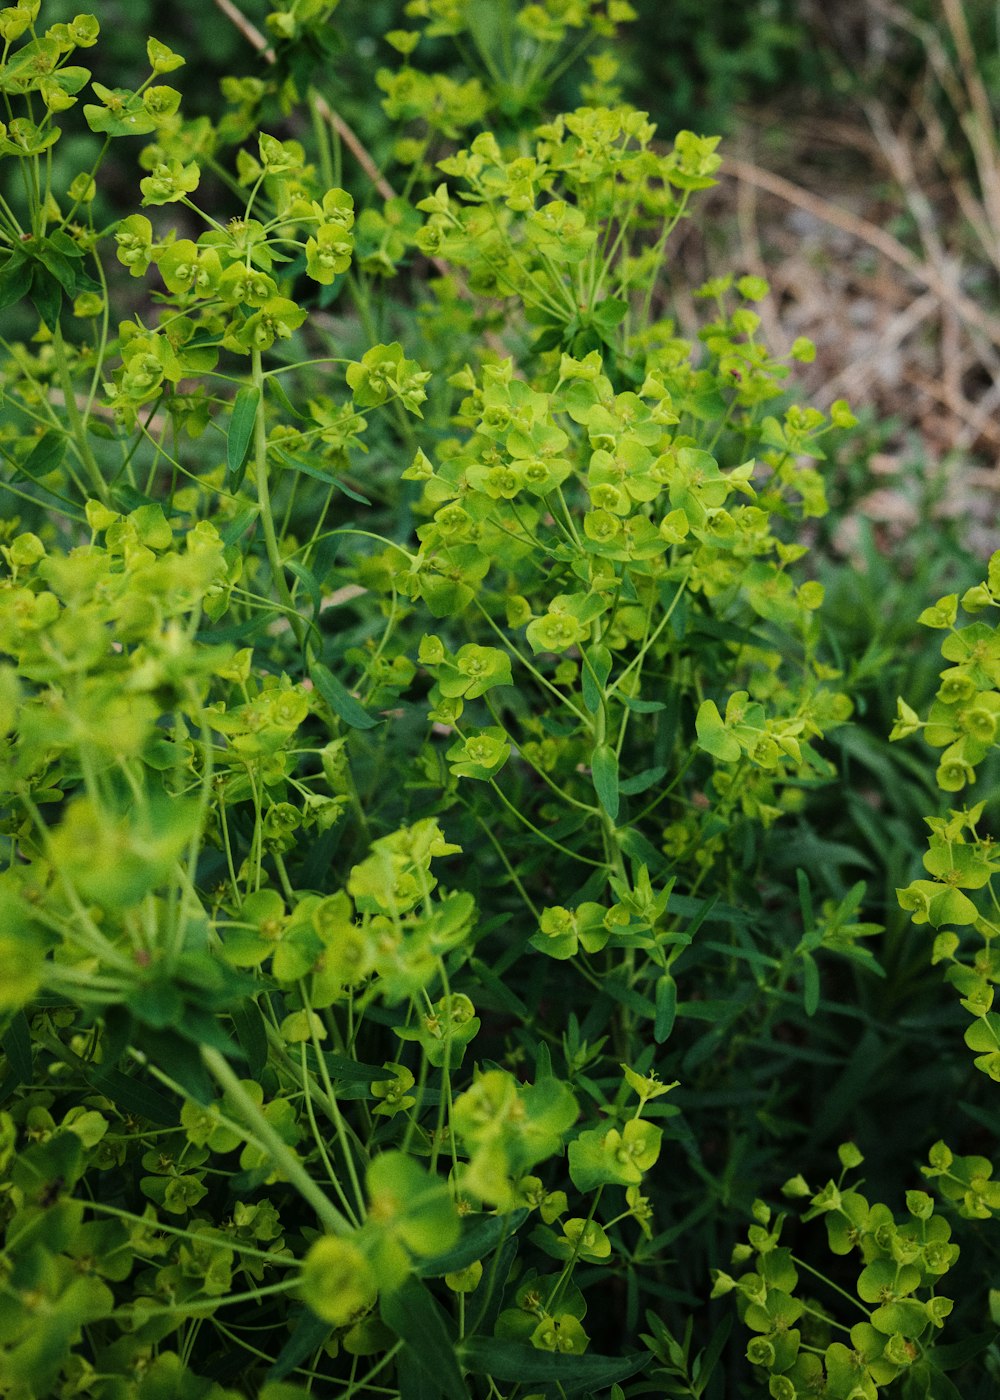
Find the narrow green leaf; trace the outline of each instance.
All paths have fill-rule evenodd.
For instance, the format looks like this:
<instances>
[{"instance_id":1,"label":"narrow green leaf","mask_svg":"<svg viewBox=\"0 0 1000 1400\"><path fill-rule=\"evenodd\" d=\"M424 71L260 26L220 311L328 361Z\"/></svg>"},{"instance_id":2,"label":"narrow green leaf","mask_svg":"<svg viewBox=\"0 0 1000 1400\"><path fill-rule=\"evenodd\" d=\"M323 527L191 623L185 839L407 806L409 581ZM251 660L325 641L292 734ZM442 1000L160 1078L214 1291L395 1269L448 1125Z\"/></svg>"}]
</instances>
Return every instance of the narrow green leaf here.
<instances>
[{"instance_id":1,"label":"narrow green leaf","mask_svg":"<svg viewBox=\"0 0 1000 1400\"><path fill-rule=\"evenodd\" d=\"M381 1295L380 1308L383 1321L403 1342L421 1368L436 1382L439 1392L452 1400L468 1400L468 1393L456 1360L455 1345L445 1314L425 1286L411 1277L400 1288Z\"/></svg>"},{"instance_id":2,"label":"narrow green leaf","mask_svg":"<svg viewBox=\"0 0 1000 1400\"><path fill-rule=\"evenodd\" d=\"M10 1023L0 1039L0 1044L7 1058L11 1073L3 1087L7 1093L19 1084L30 1084L32 1079L32 1058L30 1029L26 1016L20 1010L11 1019Z\"/></svg>"},{"instance_id":3,"label":"narrow green leaf","mask_svg":"<svg viewBox=\"0 0 1000 1400\"><path fill-rule=\"evenodd\" d=\"M493 998L497 1009L505 1010L526 1020L530 1019L530 1012L521 998L482 960L472 957L469 961L469 965ZM479 938L483 937L480 931Z\"/></svg>"},{"instance_id":4,"label":"narrow green leaf","mask_svg":"<svg viewBox=\"0 0 1000 1400\"><path fill-rule=\"evenodd\" d=\"M707 1348L698 1355L695 1363L698 1380L703 1386L707 1384L718 1363L732 1327L733 1320L731 1315L725 1317L722 1323L714 1329L712 1340Z\"/></svg>"},{"instance_id":5,"label":"narrow green leaf","mask_svg":"<svg viewBox=\"0 0 1000 1400\"><path fill-rule=\"evenodd\" d=\"M549 1382L561 1384L568 1394L584 1389L607 1386L636 1374L648 1364L651 1358L647 1352L619 1358L585 1354L577 1356L543 1351L524 1343L498 1338L474 1336L462 1343L459 1353L464 1364L474 1374L491 1376L495 1380L532 1384Z\"/></svg>"},{"instance_id":6,"label":"narrow green leaf","mask_svg":"<svg viewBox=\"0 0 1000 1400\"><path fill-rule=\"evenodd\" d=\"M655 1021L656 1010L653 1001L631 986L619 976L610 976L602 979L601 990L620 1004L628 1007L642 1017Z\"/></svg>"},{"instance_id":7,"label":"narrow green leaf","mask_svg":"<svg viewBox=\"0 0 1000 1400\"><path fill-rule=\"evenodd\" d=\"M669 974L664 974L656 981L655 1000L654 1039L660 1045L670 1037L676 1017L677 1003L677 990L674 978Z\"/></svg>"},{"instance_id":8,"label":"narrow green leaf","mask_svg":"<svg viewBox=\"0 0 1000 1400\"><path fill-rule=\"evenodd\" d=\"M525 1207L501 1216L491 1216L464 1222L463 1233L458 1243L450 1250L422 1261L416 1269L419 1276L427 1278L443 1277L447 1273L458 1271L475 1261L483 1259L489 1255L509 1236L518 1230L530 1213Z\"/></svg>"},{"instance_id":9,"label":"narrow green leaf","mask_svg":"<svg viewBox=\"0 0 1000 1400\"><path fill-rule=\"evenodd\" d=\"M197 640L215 644L236 641L244 642L265 628L271 620L271 614L266 612L257 617L251 616L240 622L224 628L211 628L199 630Z\"/></svg>"},{"instance_id":10,"label":"narrow green leaf","mask_svg":"<svg viewBox=\"0 0 1000 1400\"><path fill-rule=\"evenodd\" d=\"M611 670L612 658L610 650L603 644L595 643L584 651L584 665L582 671L582 691L585 705L590 713L596 713L600 706L603 698L604 688Z\"/></svg>"},{"instance_id":11,"label":"narrow green leaf","mask_svg":"<svg viewBox=\"0 0 1000 1400\"><path fill-rule=\"evenodd\" d=\"M658 850L644 835L634 828L626 827L620 832L619 841L622 851L634 861L646 865L651 875L656 875L667 869L667 861L662 851Z\"/></svg>"},{"instance_id":12,"label":"narrow green leaf","mask_svg":"<svg viewBox=\"0 0 1000 1400\"><path fill-rule=\"evenodd\" d=\"M231 1013L238 1043L249 1068L251 1077L257 1078L267 1061L267 1038L262 1014L255 1000L248 998L233 1008Z\"/></svg>"},{"instance_id":13,"label":"narrow green leaf","mask_svg":"<svg viewBox=\"0 0 1000 1400\"><path fill-rule=\"evenodd\" d=\"M375 727L380 722L368 713L326 666L318 662L311 662L309 673L313 683L323 699L340 719L350 727L363 730Z\"/></svg>"},{"instance_id":14,"label":"narrow green leaf","mask_svg":"<svg viewBox=\"0 0 1000 1400\"><path fill-rule=\"evenodd\" d=\"M810 953L806 952L802 954L803 972L803 1002L806 1013L810 1017L814 1015L818 1007L820 998L820 984L818 967L814 958Z\"/></svg>"},{"instance_id":15,"label":"narrow green leaf","mask_svg":"<svg viewBox=\"0 0 1000 1400\"><path fill-rule=\"evenodd\" d=\"M625 695L621 691L615 690L614 696L624 707L635 713L645 714L659 712L666 709L665 702L644 700Z\"/></svg>"},{"instance_id":16,"label":"narrow green leaf","mask_svg":"<svg viewBox=\"0 0 1000 1400\"><path fill-rule=\"evenodd\" d=\"M331 1332L330 1325L305 1308L300 1314L288 1338L267 1374L268 1381L280 1381L286 1377L321 1346Z\"/></svg>"},{"instance_id":17,"label":"narrow green leaf","mask_svg":"<svg viewBox=\"0 0 1000 1400\"><path fill-rule=\"evenodd\" d=\"M237 491L242 483L253 434L261 392L257 386L247 385L240 389L234 400L227 439L227 488L231 491Z\"/></svg>"},{"instance_id":18,"label":"narrow green leaf","mask_svg":"<svg viewBox=\"0 0 1000 1400\"><path fill-rule=\"evenodd\" d=\"M333 1052L324 1052L323 1058L329 1072L338 1084L369 1085L372 1081L386 1078L384 1066L369 1065L346 1056L339 1055Z\"/></svg>"},{"instance_id":19,"label":"narrow green leaf","mask_svg":"<svg viewBox=\"0 0 1000 1400\"><path fill-rule=\"evenodd\" d=\"M806 872L800 868L796 868L796 874L797 886L804 930L807 934L814 926L814 916L810 885Z\"/></svg>"},{"instance_id":20,"label":"narrow green leaf","mask_svg":"<svg viewBox=\"0 0 1000 1400\"><path fill-rule=\"evenodd\" d=\"M291 559L285 559L285 566L302 584L308 592L312 608L312 619L315 623L322 605L322 595L320 585L314 574L298 561Z\"/></svg>"},{"instance_id":21,"label":"narrow green leaf","mask_svg":"<svg viewBox=\"0 0 1000 1400\"><path fill-rule=\"evenodd\" d=\"M473 1325L467 1329L469 1334L491 1335L495 1328L497 1319L504 1301L505 1289L518 1252L518 1240L512 1236L501 1245L484 1274L480 1287L475 1294L480 1310Z\"/></svg>"},{"instance_id":22,"label":"narrow green leaf","mask_svg":"<svg viewBox=\"0 0 1000 1400\"><path fill-rule=\"evenodd\" d=\"M224 544L235 544L256 519L260 513L258 504L249 504L243 508L228 522L219 531Z\"/></svg>"},{"instance_id":23,"label":"narrow green leaf","mask_svg":"<svg viewBox=\"0 0 1000 1400\"><path fill-rule=\"evenodd\" d=\"M266 376L268 380L268 394L278 405L281 409L292 417L300 421L304 421L306 417L295 405L283 387L279 376L272 373Z\"/></svg>"},{"instance_id":24,"label":"narrow green leaf","mask_svg":"<svg viewBox=\"0 0 1000 1400\"><path fill-rule=\"evenodd\" d=\"M668 769L664 766L657 766L643 771L619 782L619 793L628 796L639 795L658 783L665 777Z\"/></svg>"},{"instance_id":25,"label":"narrow green leaf","mask_svg":"<svg viewBox=\"0 0 1000 1400\"><path fill-rule=\"evenodd\" d=\"M612 822L616 821L619 813L620 797L618 782L618 758L613 749L606 743L596 746L591 756L591 770L594 787L600 802Z\"/></svg>"},{"instance_id":26,"label":"narrow green leaf","mask_svg":"<svg viewBox=\"0 0 1000 1400\"><path fill-rule=\"evenodd\" d=\"M18 470L31 479L38 480L46 476L61 464L66 451L66 439L63 433L55 430L49 430L41 437L24 460L18 465Z\"/></svg>"},{"instance_id":27,"label":"narrow green leaf","mask_svg":"<svg viewBox=\"0 0 1000 1400\"><path fill-rule=\"evenodd\" d=\"M330 482L339 492L355 502L367 506L371 506L372 502L366 496L350 487L340 479L334 479Z\"/></svg>"},{"instance_id":28,"label":"narrow green leaf","mask_svg":"<svg viewBox=\"0 0 1000 1400\"><path fill-rule=\"evenodd\" d=\"M333 476L329 468L324 464L297 454L293 454L284 449L275 449L275 455L287 469L300 472L336 489L355 502L367 506L372 504L368 498L344 484L341 480Z\"/></svg>"},{"instance_id":29,"label":"narrow green leaf","mask_svg":"<svg viewBox=\"0 0 1000 1400\"><path fill-rule=\"evenodd\" d=\"M28 260L20 250L15 250L0 268L0 312L19 302L27 291L27 283L30 278L30 270L26 277L23 270Z\"/></svg>"},{"instance_id":30,"label":"narrow green leaf","mask_svg":"<svg viewBox=\"0 0 1000 1400\"><path fill-rule=\"evenodd\" d=\"M170 1099L136 1077L131 1076L116 1068L104 1068L97 1065L87 1077L92 1086L113 1101L122 1111L161 1125L176 1127L178 1120L178 1108Z\"/></svg>"},{"instance_id":31,"label":"narrow green leaf","mask_svg":"<svg viewBox=\"0 0 1000 1400\"><path fill-rule=\"evenodd\" d=\"M955 1369L973 1359L997 1340L995 1330L970 1336L956 1342L942 1346L936 1345L933 1350L933 1361L938 1370L944 1372Z\"/></svg>"},{"instance_id":32,"label":"narrow green leaf","mask_svg":"<svg viewBox=\"0 0 1000 1400\"><path fill-rule=\"evenodd\" d=\"M729 1022L739 1013L739 1009L745 998L732 999L707 999L678 1003L677 1014L684 1018L717 1024Z\"/></svg>"}]
</instances>

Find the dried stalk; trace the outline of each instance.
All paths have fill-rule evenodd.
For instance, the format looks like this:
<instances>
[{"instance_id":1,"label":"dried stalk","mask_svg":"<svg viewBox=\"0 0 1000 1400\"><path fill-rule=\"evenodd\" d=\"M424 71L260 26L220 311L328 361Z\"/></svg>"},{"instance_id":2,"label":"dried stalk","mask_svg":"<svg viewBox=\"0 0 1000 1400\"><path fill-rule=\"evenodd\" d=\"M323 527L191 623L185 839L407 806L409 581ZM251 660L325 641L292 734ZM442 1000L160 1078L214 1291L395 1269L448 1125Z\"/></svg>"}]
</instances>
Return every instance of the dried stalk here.
<instances>
[{"instance_id":1,"label":"dried stalk","mask_svg":"<svg viewBox=\"0 0 1000 1400\"><path fill-rule=\"evenodd\" d=\"M967 323L978 328L996 345L1000 347L1000 318L990 314L959 289L942 277L937 269L927 264L886 230L841 208L782 177L744 160L728 158L723 171L742 181L746 181L809 213L818 220L840 229L873 248L938 296L941 301L952 305Z\"/></svg>"}]
</instances>

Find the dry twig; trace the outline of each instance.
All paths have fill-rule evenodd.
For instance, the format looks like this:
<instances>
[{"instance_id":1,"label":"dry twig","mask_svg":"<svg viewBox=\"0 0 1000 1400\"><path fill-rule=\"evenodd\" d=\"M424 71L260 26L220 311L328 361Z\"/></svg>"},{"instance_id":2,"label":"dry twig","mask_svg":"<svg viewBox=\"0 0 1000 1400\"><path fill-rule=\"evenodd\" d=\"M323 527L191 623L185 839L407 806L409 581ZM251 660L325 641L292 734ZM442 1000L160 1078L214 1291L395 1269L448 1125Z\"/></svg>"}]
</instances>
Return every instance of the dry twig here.
<instances>
[{"instance_id":1,"label":"dry twig","mask_svg":"<svg viewBox=\"0 0 1000 1400\"><path fill-rule=\"evenodd\" d=\"M782 177L765 170L746 160L729 158L722 169L737 179L747 181L789 203L808 212L817 219L840 229L873 248L936 294L941 301L951 303L966 321L982 330L995 345L1000 346L1000 318L987 312L963 292L943 279L938 271L923 261L890 233Z\"/></svg>"}]
</instances>

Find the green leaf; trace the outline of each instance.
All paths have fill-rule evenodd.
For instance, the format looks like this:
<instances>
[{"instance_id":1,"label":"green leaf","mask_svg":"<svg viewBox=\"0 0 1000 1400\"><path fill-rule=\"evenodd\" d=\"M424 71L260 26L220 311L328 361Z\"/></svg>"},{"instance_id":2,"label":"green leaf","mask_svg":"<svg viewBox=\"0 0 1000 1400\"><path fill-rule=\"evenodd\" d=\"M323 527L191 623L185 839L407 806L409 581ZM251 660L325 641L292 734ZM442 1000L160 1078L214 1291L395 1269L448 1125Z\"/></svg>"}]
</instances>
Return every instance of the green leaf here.
<instances>
[{"instance_id":1,"label":"green leaf","mask_svg":"<svg viewBox=\"0 0 1000 1400\"><path fill-rule=\"evenodd\" d=\"M569 1174L578 1191L587 1192L602 1184L639 1185L644 1172L652 1166L658 1158L662 1133L656 1126L641 1119L633 1119L626 1122L622 1131L612 1127L584 1130L568 1147Z\"/></svg>"},{"instance_id":2,"label":"green leaf","mask_svg":"<svg viewBox=\"0 0 1000 1400\"><path fill-rule=\"evenodd\" d=\"M601 804L612 822L616 821L619 812L620 800L618 781L618 758L614 750L608 744L600 744L594 750L591 756L591 769L594 787Z\"/></svg>"},{"instance_id":3,"label":"green leaf","mask_svg":"<svg viewBox=\"0 0 1000 1400\"><path fill-rule=\"evenodd\" d=\"M315 624L322 606L322 593L319 582L313 573L298 561L287 558L284 562L286 568L300 581L308 592L312 608L312 620Z\"/></svg>"},{"instance_id":4,"label":"green leaf","mask_svg":"<svg viewBox=\"0 0 1000 1400\"><path fill-rule=\"evenodd\" d=\"M664 1043L670 1036L676 1016L677 1000L677 988L673 977L669 974L664 974L657 980L654 999L656 1010L654 1025L654 1039L659 1044Z\"/></svg>"},{"instance_id":5,"label":"green leaf","mask_svg":"<svg viewBox=\"0 0 1000 1400\"><path fill-rule=\"evenodd\" d=\"M619 781L619 791L622 795L629 796L639 795L658 783L665 777L667 770L663 765L652 768L646 769L628 779Z\"/></svg>"},{"instance_id":6,"label":"green leaf","mask_svg":"<svg viewBox=\"0 0 1000 1400\"><path fill-rule=\"evenodd\" d=\"M144 135L156 130L156 120L142 108L141 100L137 95L118 89L114 93L122 98L122 104L117 112L106 105L85 104L82 109L86 121L92 131L112 137Z\"/></svg>"},{"instance_id":7,"label":"green leaf","mask_svg":"<svg viewBox=\"0 0 1000 1400\"><path fill-rule=\"evenodd\" d=\"M424 1368L411 1350L403 1348L398 1355L396 1383L399 1388L398 1395L407 1397L407 1400L441 1400L442 1392L435 1378Z\"/></svg>"},{"instance_id":8,"label":"green leaf","mask_svg":"<svg viewBox=\"0 0 1000 1400\"><path fill-rule=\"evenodd\" d=\"M720 1326L716 1327L713 1332L712 1340L708 1347L697 1356L695 1363L698 1377L702 1385L706 1385L718 1363L731 1330L733 1320L731 1316L727 1316Z\"/></svg>"},{"instance_id":9,"label":"green leaf","mask_svg":"<svg viewBox=\"0 0 1000 1400\"><path fill-rule=\"evenodd\" d=\"M871 1315L871 1323L880 1332L887 1335L898 1333L909 1339L917 1338L927 1325L928 1317L925 1305L915 1300L906 1299L878 1306Z\"/></svg>"},{"instance_id":10,"label":"green leaf","mask_svg":"<svg viewBox=\"0 0 1000 1400\"><path fill-rule=\"evenodd\" d=\"M531 1213L525 1208L521 1208L504 1215L490 1216L467 1222L459 1242L451 1249L421 1262L416 1271L420 1277L434 1278L463 1269L469 1264L490 1254L509 1236L518 1230Z\"/></svg>"},{"instance_id":11,"label":"green leaf","mask_svg":"<svg viewBox=\"0 0 1000 1400\"><path fill-rule=\"evenodd\" d=\"M24 1013L20 1010L11 1019L10 1023L0 1039L0 1044L7 1058L10 1072L0 1088L0 1100L4 1099L11 1092L21 1084L30 1084L32 1079L32 1061L30 1029Z\"/></svg>"},{"instance_id":12,"label":"green leaf","mask_svg":"<svg viewBox=\"0 0 1000 1400\"><path fill-rule=\"evenodd\" d=\"M469 966L492 995L497 1009L505 1010L524 1020L530 1020L531 1013L524 1002L485 962L472 956L469 960ZM477 1004L485 1004L481 998L477 997Z\"/></svg>"},{"instance_id":13,"label":"green leaf","mask_svg":"<svg viewBox=\"0 0 1000 1400\"><path fill-rule=\"evenodd\" d=\"M37 240L33 246L34 255L45 267L69 296L75 295L78 289L78 271L71 261L49 240ZM79 249L74 249L74 256L80 257Z\"/></svg>"},{"instance_id":14,"label":"green leaf","mask_svg":"<svg viewBox=\"0 0 1000 1400\"><path fill-rule=\"evenodd\" d=\"M468 1400L468 1392L456 1359L454 1340L445 1314L423 1284L411 1277L400 1288L381 1295L380 1310L383 1321L402 1341L418 1364L436 1384L438 1393L452 1400Z\"/></svg>"},{"instance_id":15,"label":"green leaf","mask_svg":"<svg viewBox=\"0 0 1000 1400\"><path fill-rule=\"evenodd\" d=\"M977 1053L991 1053L997 1050L1000 1045L1000 1016L991 1012L985 1018L974 1020L966 1030L964 1036L965 1042L968 1047Z\"/></svg>"},{"instance_id":16,"label":"green leaf","mask_svg":"<svg viewBox=\"0 0 1000 1400\"><path fill-rule=\"evenodd\" d=\"M0 312L19 302L27 292L30 273L26 276L23 270L28 259L21 250L15 249L0 268Z\"/></svg>"},{"instance_id":17,"label":"green leaf","mask_svg":"<svg viewBox=\"0 0 1000 1400\"><path fill-rule=\"evenodd\" d=\"M350 499L365 506L371 506L372 502L365 496L349 487L333 475L326 465L289 452L285 449L276 449L275 456L290 470L294 470L335 488Z\"/></svg>"},{"instance_id":18,"label":"green leaf","mask_svg":"<svg viewBox=\"0 0 1000 1400\"><path fill-rule=\"evenodd\" d=\"M815 960L810 953L804 951L802 955L803 973L803 1000L805 1012L810 1017L814 1015L819 1005L820 995L820 984L818 968Z\"/></svg>"},{"instance_id":19,"label":"green leaf","mask_svg":"<svg viewBox=\"0 0 1000 1400\"><path fill-rule=\"evenodd\" d=\"M249 1068L250 1076L256 1079L267 1062L267 1038L262 1014L255 1000L248 998L233 1008L231 1013L238 1043Z\"/></svg>"},{"instance_id":20,"label":"green leaf","mask_svg":"<svg viewBox=\"0 0 1000 1400\"><path fill-rule=\"evenodd\" d=\"M36 262L32 270L29 296L42 322L50 329L54 329L58 320L63 298L63 290L58 280L41 264Z\"/></svg>"},{"instance_id":21,"label":"green leaf","mask_svg":"<svg viewBox=\"0 0 1000 1400\"><path fill-rule=\"evenodd\" d=\"M308 417L295 405L282 385L279 376L271 376L268 385L269 397L276 401L279 407L292 418L302 422Z\"/></svg>"},{"instance_id":22,"label":"green leaf","mask_svg":"<svg viewBox=\"0 0 1000 1400\"><path fill-rule=\"evenodd\" d=\"M444 1180L401 1151L391 1150L374 1157L366 1169L365 1178L371 1213L383 1230L402 1241L413 1254L432 1255L443 1245L448 1249L459 1236L460 1220Z\"/></svg>"},{"instance_id":23,"label":"green leaf","mask_svg":"<svg viewBox=\"0 0 1000 1400\"><path fill-rule=\"evenodd\" d=\"M376 727L379 721L366 712L362 705L354 698L326 666L318 662L311 662L309 669L309 674L318 692L334 713L350 727L363 730Z\"/></svg>"},{"instance_id":24,"label":"green leaf","mask_svg":"<svg viewBox=\"0 0 1000 1400\"><path fill-rule=\"evenodd\" d=\"M248 504L243 508L229 521L218 530L224 544L235 544L260 514L260 507L256 504Z\"/></svg>"},{"instance_id":25,"label":"green leaf","mask_svg":"<svg viewBox=\"0 0 1000 1400\"><path fill-rule=\"evenodd\" d=\"M463 1363L471 1373L490 1376L496 1381L561 1384L568 1394L609 1385L639 1373L652 1360L648 1352L620 1358L591 1355L574 1356L542 1351L525 1343L496 1338L474 1336L462 1342L459 1353Z\"/></svg>"},{"instance_id":26,"label":"green leaf","mask_svg":"<svg viewBox=\"0 0 1000 1400\"><path fill-rule=\"evenodd\" d=\"M237 491L242 483L253 436L257 413L261 398L261 391L258 386L248 385L240 389L235 398L230 421L226 447L227 469L226 486L231 491Z\"/></svg>"},{"instance_id":27,"label":"green leaf","mask_svg":"<svg viewBox=\"0 0 1000 1400\"><path fill-rule=\"evenodd\" d=\"M953 1343L944 1345L935 1345L933 1352L933 1362L940 1371L953 1370L973 1359L996 1341L996 1333L991 1331L974 1335Z\"/></svg>"},{"instance_id":28,"label":"green leaf","mask_svg":"<svg viewBox=\"0 0 1000 1400\"><path fill-rule=\"evenodd\" d=\"M18 464L18 470L33 480L39 480L58 468L64 458L66 447L66 439L64 434L55 430L49 430L37 442L24 460Z\"/></svg>"},{"instance_id":29,"label":"green leaf","mask_svg":"<svg viewBox=\"0 0 1000 1400\"><path fill-rule=\"evenodd\" d=\"M307 1308L302 1310L288 1338L267 1374L268 1381L282 1380L319 1348L330 1334L331 1325Z\"/></svg>"},{"instance_id":30,"label":"green leaf","mask_svg":"<svg viewBox=\"0 0 1000 1400\"><path fill-rule=\"evenodd\" d=\"M103 1068L96 1065L87 1077L92 1086L113 1101L122 1111L161 1125L176 1126L178 1119L178 1109L174 1102L136 1077L128 1075L116 1068Z\"/></svg>"},{"instance_id":31,"label":"green leaf","mask_svg":"<svg viewBox=\"0 0 1000 1400\"><path fill-rule=\"evenodd\" d=\"M714 757L724 762L733 762L739 759L741 751L738 741L726 729L715 702L709 699L701 704L696 719L696 729L699 746Z\"/></svg>"},{"instance_id":32,"label":"green leaf","mask_svg":"<svg viewBox=\"0 0 1000 1400\"><path fill-rule=\"evenodd\" d=\"M668 708L664 702L644 700L628 696L616 689L614 696L623 706L634 713L645 714L660 712Z\"/></svg>"},{"instance_id":33,"label":"green leaf","mask_svg":"<svg viewBox=\"0 0 1000 1400\"><path fill-rule=\"evenodd\" d=\"M611 651L604 645L597 643L588 648L584 652L585 663L582 672L582 691L585 705L590 713L596 713L600 706L603 695L603 690L611 671L612 661Z\"/></svg>"},{"instance_id":34,"label":"green leaf","mask_svg":"<svg viewBox=\"0 0 1000 1400\"><path fill-rule=\"evenodd\" d=\"M628 305L624 300L616 298L605 298L594 307L592 314L593 321L603 330L610 330L622 322L628 311Z\"/></svg>"}]
</instances>

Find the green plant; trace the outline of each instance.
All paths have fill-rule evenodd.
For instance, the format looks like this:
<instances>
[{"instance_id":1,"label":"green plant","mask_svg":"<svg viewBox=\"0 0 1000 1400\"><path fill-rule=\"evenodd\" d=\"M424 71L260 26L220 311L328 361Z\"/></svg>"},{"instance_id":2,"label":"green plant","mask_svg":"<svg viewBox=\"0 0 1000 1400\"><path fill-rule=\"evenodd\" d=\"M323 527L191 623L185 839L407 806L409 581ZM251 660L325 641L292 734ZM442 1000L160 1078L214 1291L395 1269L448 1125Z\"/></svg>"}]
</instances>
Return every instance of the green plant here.
<instances>
[{"instance_id":1,"label":"green plant","mask_svg":"<svg viewBox=\"0 0 1000 1400\"><path fill-rule=\"evenodd\" d=\"M776 851L835 772L823 744L852 714L821 625L823 587L803 571L798 526L824 512L823 449L853 415L791 403L785 380L807 341L776 355L759 338L760 277L722 275L700 289L708 313L697 345L650 312L673 230L718 168L717 140L683 132L663 151L646 116L611 96L612 60L593 63L585 104L560 115L539 110L578 39L607 39L627 4L503 6L486 41L482 6L417 0L388 41L403 63L378 74L403 189L344 187L342 144L357 141L319 89L333 5L283 3L268 17L269 67L224 82L225 115L184 119L174 50L150 38L148 75L132 89L105 86L77 61L100 39L92 16L42 27L34 0L2 10L5 191L0 208L0 299L30 330L5 343L3 587L0 596L5 871L0 875L2 1248L0 1378L10 1396L290 1400L297 1395L719 1395L741 1363L694 1336L709 1270L758 1194L821 1156L798 1097L813 1028L825 1024L826 1064L847 1064L845 987L880 975L859 883L816 901L809 870L784 880ZM140 206L105 222L95 216L106 157L140 135ZM476 47L466 82L410 64L414 49L439 35ZM102 143L92 165L70 172L54 156L79 116Z\"/></svg>"},{"instance_id":2,"label":"green plant","mask_svg":"<svg viewBox=\"0 0 1000 1400\"><path fill-rule=\"evenodd\" d=\"M926 819L931 833L923 863L926 879L917 879L897 891L899 902L915 924L929 924L935 931L932 962L946 964L947 980L961 993L961 1006L975 1018L964 1034L967 1045L978 1053L974 1064L994 1080L1000 1076L1000 1054L995 1032L1000 1023L992 1011L994 976L992 942L998 933L992 878L998 867L993 852L994 840L983 828L985 799L971 806ZM925 722L903 698L898 699L898 717L891 738L902 739L919 732L930 746L942 750L936 774L937 787L947 794L960 793L976 781L977 771L993 757L1000 700L997 690L997 629L981 620L958 626L959 596L949 593L919 615L921 624L947 632L940 653L948 663ZM960 605L967 614L977 615L994 606L1000 587L1000 555L993 554L987 579L964 592ZM983 946L968 947L975 934Z\"/></svg>"},{"instance_id":3,"label":"green plant","mask_svg":"<svg viewBox=\"0 0 1000 1400\"><path fill-rule=\"evenodd\" d=\"M794 1400L797 1395L814 1395L873 1400L881 1389L902 1376L913 1394L949 1393L946 1372L962 1358L940 1356L932 1341L953 1309L953 1300L935 1291L960 1256L947 1221L936 1214L932 1197L920 1189L906 1193L906 1216L897 1219L886 1204L872 1204L857 1188L845 1187L844 1177L865 1160L852 1143L840 1147L841 1175L815 1194L800 1175L783 1186L785 1196L811 1198L805 1221L823 1215L831 1254L843 1258L858 1252L863 1263L851 1293L779 1244L783 1222L763 1201L756 1202L747 1244L737 1245L733 1263L754 1262L754 1268L735 1278L720 1272L714 1285L717 1293L736 1291L742 1322L756 1334L747 1347L747 1360L769 1374L768 1393L777 1400ZM801 1268L820 1283L831 1303L853 1305L847 1323L834 1316L827 1303L799 1292Z\"/></svg>"}]
</instances>

